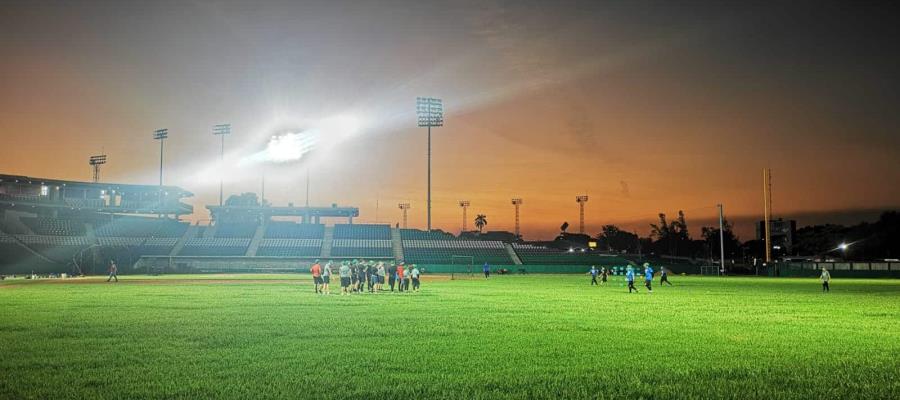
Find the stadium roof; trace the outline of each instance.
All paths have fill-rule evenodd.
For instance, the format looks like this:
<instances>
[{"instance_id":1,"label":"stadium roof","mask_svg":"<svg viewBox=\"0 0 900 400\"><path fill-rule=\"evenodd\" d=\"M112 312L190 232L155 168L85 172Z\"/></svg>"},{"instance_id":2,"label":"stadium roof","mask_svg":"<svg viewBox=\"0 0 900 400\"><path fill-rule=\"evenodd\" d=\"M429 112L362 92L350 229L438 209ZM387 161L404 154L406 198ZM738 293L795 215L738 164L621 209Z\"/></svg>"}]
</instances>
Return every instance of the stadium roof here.
<instances>
[{"instance_id":1,"label":"stadium roof","mask_svg":"<svg viewBox=\"0 0 900 400\"><path fill-rule=\"evenodd\" d=\"M110 183L100 182L100 183L76 181L31 177L25 176L0 174L0 182L12 182L26 184L73 187L82 188L104 190L113 190L126 192L131 191L133 192L138 191L156 192L160 189L160 185L143 185L116 183ZM182 197L192 197L193 193L176 186L164 186L161 188L168 193Z\"/></svg>"}]
</instances>

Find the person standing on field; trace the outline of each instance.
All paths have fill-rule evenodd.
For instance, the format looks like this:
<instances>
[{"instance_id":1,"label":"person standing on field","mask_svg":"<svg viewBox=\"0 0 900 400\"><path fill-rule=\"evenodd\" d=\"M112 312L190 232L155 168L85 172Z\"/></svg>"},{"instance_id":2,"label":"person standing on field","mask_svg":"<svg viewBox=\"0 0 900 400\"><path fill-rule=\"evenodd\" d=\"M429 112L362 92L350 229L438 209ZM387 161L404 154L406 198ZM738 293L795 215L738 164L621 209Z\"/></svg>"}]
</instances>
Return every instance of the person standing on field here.
<instances>
[{"instance_id":1,"label":"person standing on field","mask_svg":"<svg viewBox=\"0 0 900 400\"><path fill-rule=\"evenodd\" d=\"M117 273L117 266L114 260L110 260L109 265L108 271L109 275L107 282L109 282L113 279L115 279L115 282L118 282Z\"/></svg>"},{"instance_id":2,"label":"person standing on field","mask_svg":"<svg viewBox=\"0 0 900 400\"><path fill-rule=\"evenodd\" d=\"M351 270L349 266L348 266L346 262L342 262L339 271L341 290L341 295L345 295L349 294L349 288L351 281Z\"/></svg>"},{"instance_id":3,"label":"person standing on field","mask_svg":"<svg viewBox=\"0 0 900 400\"><path fill-rule=\"evenodd\" d=\"M626 280L628 285L629 293L632 293L632 289L635 293L639 293L638 289L635 288L634 283L635 276L633 268L629 267L626 273Z\"/></svg>"},{"instance_id":4,"label":"person standing on field","mask_svg":"<svg viewBox=\"0 0 900 400\"><path fill-rule=\"evenodd\" d=\"M411 275L412 271L415 266L416 265L411 265L404 276L402 283L404 291L409 292L410 290L410 285Z\"/></svg>"},{"instance_id":5,"label":"person standing on field","mask_svg":"<svg viewBox=\"0 0 900 400\"><path fill-rule=\"evenodd\" d=\"M598 285L597 279L598 271L596 267L597 266L591 266L589 273L591 276L591 286Z\"/></svg>"},{"instance_id":6,"label":"person standing on field","mask_svg":"<svg viewBox=\"0 0 900 400\"><path fill-rule=\"evenodd\" d=\"M317 259L310 269L311 274L313 278L315 289L315 293L320 293L320 285L322 284L321 271L321 267Z\"/></svg>"},{"instance_id":7,"label":"person standing on field","mask_svg":"<svg viewBox=\"0 0 900 400\"><path fill-rule=\"evenodd\" d=\"M403 292L403 281L405 272L404 265L405 264L401 263L400 264L397 268L398 291L399 292Z\"/></svg>"},{"instance_id":8,"label":"person standing on field","mask_svg":"<svg viewBox=\"0 0 900 400\"><path fill-rule=\"evenodd\" d=\"M329 287L330 283L330 279L332 272L332 261L328 261L322 271L322 293L327 295L330 294L330 289Z\"/></svg>"},{"instance_id":9,"label":"person standing on field","mask_svg":"<svg viewBox=\"0 0 900 400\"><path fill-rule=\"evenodd\" d=\"M397 278L397 266L392 262L391 262L387 272L388 276L388 280L391 292L395 291L395 286Z\"/></svg>"},{"instance_id":10,"label":"person standing on field","mask_svg":"<svg viewBox=\"0 0 900 400\"><path fill-rule=\"evenodd\" d=\"M602 267L601 270L601 285L604 285L607 281L609 273L609 271L606 267Z\"/></svg>"},{"instance_id":11,"label":"person standing on field","mask_svg":"<svg viewBox=\"0 0 900 400\"><path fill-rule=\"evenodd\" d=\"M486 279L489 278L490 274L490 267L488 263L486 261L483 265L483 273Z\"/></svg>"},{"instance_id":12,"label":"person standing on field","mask_svg":"<svg viewBox=\"0 0 900 400\"><path fill-rule=\"evenodd\" d=\"M376 275L378 280L376 286L376 292L380 292L385 281L386 270L385 269L384 262L379 262L377 268Z\"/></svg>"},{"instance_id":13,"label":"person standing on field","mask_svg":"<svg viewBox=\"0 0 900 400\"><path fill-rule=\"evenodd\" d=\"M644 264L645 285L648 289L648 293L652 293L652 287L651 287L653 276L653 270L650 266L648 262Z\"/></svg>"},{"instance_id":14,"label":"person standing on field","mask_svg":"<svg viewBox=\"0 0 900 400\"><path fill-rule=\"evenodd\" d=\"M420 287L420 272L416 265L414 264L413 263L412 268L413 268L410 274L411 278L412 278L413 290L414 292L418 292Z\"/></svg>"},{"instance_id":15,"label":"person standing on field","mask_svg":"<svg viewBox=\"0 0 900 400\"><path fill-rule=\"evenodd\" d=\"M822 266L821 270L820 281L821 279L823 289L823 293L826 292L830 292L830 288L829 286L830 278L831 280L830 274L826 268Z\"/></svg>"},{"instance_id":16,"label":"person standing on field","mask_svg":"<svg viewBox=\"0 0 900 400\"><path fill-rule=\"evenodd\" d=\"M661 267L660 272L660 278L661 276L660 285L661 286L665 283L671 285L669 286L673 286L669 281L668 279L668 275L666 270L665 267Z\"/></svg>"}]
</instances>

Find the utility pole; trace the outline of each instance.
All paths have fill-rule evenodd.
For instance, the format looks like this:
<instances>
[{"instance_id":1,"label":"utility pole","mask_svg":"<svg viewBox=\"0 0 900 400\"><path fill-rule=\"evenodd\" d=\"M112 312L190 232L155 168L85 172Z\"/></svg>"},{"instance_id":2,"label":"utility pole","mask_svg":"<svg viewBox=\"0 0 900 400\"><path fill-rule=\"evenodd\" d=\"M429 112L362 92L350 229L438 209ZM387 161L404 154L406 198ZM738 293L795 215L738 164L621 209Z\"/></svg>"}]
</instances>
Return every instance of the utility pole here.
<instances>
[{"instance_id":1,"label":"utility pole","mask_svg":"<svg viewBox=\"0 0 900 400\"><path fill-rule=\"evenodd\" d=\"M725 268L725 261L724 256L725 258L724 241L724 226L723 205L718 203L719 215L720 241L720 274L724 274Z\"/></svg>"},{"instance_id":2,"label":"utility pole","mask_svg":"<svg viewBox=\"0 0 900 400\"><path fill-rule=\"evenodd\" d=\"M772 261L771 244L771 226L770 228L771 220L771 172L769 168L763 168L763 183L764 205L764 234L765 256L766 263L770 263Z\"/></svg>"},{"instance_id":3,"label":"utility pole","mask_svg":"<svg viewBox=\"0 0 900 400\"><path fill-rule=\"evenodd\" d=\"M154 140L158 140L160 144L160 153L159 176L159 185L158 202L157 209L160 210L162 209L163 197L163 160L164 142L168 137L168 129L164 129L166 128L154 131ZM162 215L160 211L159 216L162 219Z\"/></svg>"}]
</instances>

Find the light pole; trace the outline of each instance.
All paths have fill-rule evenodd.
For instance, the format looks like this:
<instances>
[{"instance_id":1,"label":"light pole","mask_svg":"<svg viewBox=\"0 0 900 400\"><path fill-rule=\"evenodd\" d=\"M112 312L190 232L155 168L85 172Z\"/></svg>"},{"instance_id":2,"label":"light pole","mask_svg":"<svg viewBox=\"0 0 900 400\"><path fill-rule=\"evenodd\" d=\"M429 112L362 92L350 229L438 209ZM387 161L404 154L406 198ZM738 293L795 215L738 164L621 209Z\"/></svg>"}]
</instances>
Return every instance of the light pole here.
<instances>
[{"instance_id":1,"label":"light pole","mask_svg":"<svg viewBox=\"0 0 900 400\"><path fill-rule=\"evenodd\" d=\"M462 209L462 228L461 232L465 232L467 228L467 209L470 205L470 201L466 200L461 200L460 202L459 200L459 205Z\"/></svg>"},{"instance_id":2,"label":"light pole","mask_svg":"<svg viewBox=\"0 0 900 400\"><path fill-rule=\"evenodd\" d=\"M160 210L162 207L163 181L163 158L164 142L168 137L168 129L159 129L155 131L153 136L154 140L158 140L160 144L160 154L159 177L159 196L158 200L159 204L157 206Z\"/></svg>"},{"instance_id":3,"label":"light pole","mask_svg":"<svg viewBox=\"0 0 900 400\"><path fill-rule=\"evenodd\" d=\"M588 195L580 195L576 197L576 201L580 207L580 224L579 233L584 234L585 230L584 225L584 205L588 200Z\"/></svg>"},{"instance_id":4,"label":"light pole","mask_svg":"<svg viewBox=\"0 0 900 400\"><path fill-rule=\"evenodd\" d=\"M93 174L92 178L94 183L99 182L100 170L100 166L107 162L107 155L95 155L94 156L90 156L89 160L89 164L93 170Z\"/></svg>"},{"instance_id":5,"label":"light pole","mask_svg":"<svg viewBox=\"0 0 900 400\"><path fill-rule=\"evenodd\" d=\"M409 203L401 203L399 204L398 205L399 209L401 209L403 214L403 229L407 229L407 210L411 208Z\"/></svg>"},{"instance_id":6,"label":"light pole","mask_svg":"<svg viewBox=\"0 0 900 400\"><path fill-rule=\"evenodd\" d=\"M427 157L428 170L427 207L427 230L431 232L431 127L443 127L443 111L442 100L437 98L417 97L417 114L419 127L427 127L428 134Z\"/></svg>"},{"instance_id":7,"label":"light pole","mask_svg":"<svg viewBox=\"0 0 900 400\"><path fill-rule=\"evenodd\" d=\"M224 163L224 150L225 136L231 134L231 124L219 124L213 126L212 134L221 137L220 158L220 163ZM220 171L220 182L219 205L222 206L223 204L223 178ZM223 164L220 168L224 167Z\"/></svg>"},{"instance_id":8,"label":"light pole","mask_svg":"<svg viewBox=\"0 0 900 400\"><path fill-rule=\"evenodd\" d=\"M724 226L723 205L718 203L719 214L720 242L720 274L724 274L725 270L725 263L724 258L725 254L724 247Z\"/></svg>"},{"instance_id":9,"label":"light pole","mask_svg":"<svg viewBox=\"0 0 900 400\"><path fill-rule=\"evenodd\" d=\"M511 201L515 208L515 234L516 238L521 238L520 231L520 206L524 201L520 198L513 198Z\"/></svg>"}]
</instances>

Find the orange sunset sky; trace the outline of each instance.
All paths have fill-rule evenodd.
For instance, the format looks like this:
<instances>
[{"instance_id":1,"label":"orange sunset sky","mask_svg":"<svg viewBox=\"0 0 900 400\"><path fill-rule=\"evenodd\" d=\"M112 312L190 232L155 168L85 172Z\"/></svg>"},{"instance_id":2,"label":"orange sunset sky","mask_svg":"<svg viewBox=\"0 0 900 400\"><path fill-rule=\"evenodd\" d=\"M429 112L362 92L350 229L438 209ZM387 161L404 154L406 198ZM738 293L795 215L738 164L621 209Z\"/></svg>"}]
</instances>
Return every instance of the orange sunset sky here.
<instances>
[{"instance_id":1,"label":"orange sunset sky","mask_svg":"<svg viewBox=\"0 0 900 400\"><path fill-rule=\"evenodd\" d=\"M307 167L311 177L311 204L359 206L362 222L399 222L398 202L411 202L410 226L425 226L426 130L416 127L415 97L442 97L446 109L445 126L433 131L433 226L455 232L461 228L460 199L471 200L469 215L487 214L489 230L513 230L512 197L523 197L522 228L526 239L551 239L564 220L577 229L577 194L588 194L586 230L595 235L603 224L616 223L644 234L657 213L684 210L694 231L715 216L714 204L721 203L742 239L752 239L752 220L762 216L762 167L772 168L774 213L803 223L854 222L900 206L900 118L897 114L900 63L894 45L899 30L876 4L779 3L667 2L218 2L10 2L0 12L0 173L90 181L89 155L107 153L102 181L156 184L159 153L151 132L166 127L165 182L194 192L195 220L208 218L202 205L218 202L218 178L224 178L226 194L260 190L262 174L266 176L266 199L277 205L304 202ZM362 126L358 133L295 163L238 165L239 161L262 150L277 128L306 129L333 115L353 115ZM234 133L226 139L226 165L219 165L218 142L210 126L230 122Z\"/></svg>"}]
</instances>

